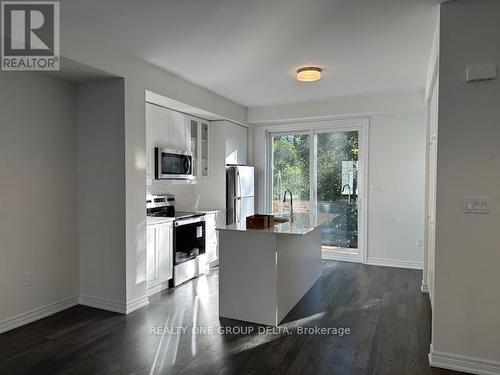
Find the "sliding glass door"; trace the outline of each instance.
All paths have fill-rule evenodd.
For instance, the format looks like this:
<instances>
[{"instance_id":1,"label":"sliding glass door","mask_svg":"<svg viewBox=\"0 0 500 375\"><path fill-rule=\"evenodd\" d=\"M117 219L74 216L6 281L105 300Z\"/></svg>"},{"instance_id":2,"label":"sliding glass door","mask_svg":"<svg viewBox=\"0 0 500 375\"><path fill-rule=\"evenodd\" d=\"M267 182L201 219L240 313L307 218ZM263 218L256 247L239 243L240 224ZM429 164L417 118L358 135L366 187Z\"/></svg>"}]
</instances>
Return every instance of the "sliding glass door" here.
<instances>
[{"instance_id":1,"label":"sliding glass door","mask_svg":"<svg viewBox=\"0 0 500 375\"><path fill-rule=\"evenodd\" d=\"M324 258L341 258L354 261L359 261L358 238L358 198L359 194L358 175L359 131L329 131L317 134L317 181L316 192L318 213L325 215L331 215L332 220L325 224L321 228L322 249Z\"/></svg>"},{"instance_id":2,"label":"sliding glass door","mask_svg":"<svg viewBox=\"0 0 500 375\"><path fill-rule=\"evenodd\" d=\"M293 206L295 215L318 214L328 222L320 227L323 258L362 262L361 239L362 218L360 214L361 198L364 192L363 181L363 144L362 139L363 127L335 128L324 127L300 132L289 132L271 133L269 143L271 150L270 171L272 196L271 211L277 215L286 216L290 213L289 200L283 202L284 192L289 189L293 195Z\"/></svg>"}]
</instances>

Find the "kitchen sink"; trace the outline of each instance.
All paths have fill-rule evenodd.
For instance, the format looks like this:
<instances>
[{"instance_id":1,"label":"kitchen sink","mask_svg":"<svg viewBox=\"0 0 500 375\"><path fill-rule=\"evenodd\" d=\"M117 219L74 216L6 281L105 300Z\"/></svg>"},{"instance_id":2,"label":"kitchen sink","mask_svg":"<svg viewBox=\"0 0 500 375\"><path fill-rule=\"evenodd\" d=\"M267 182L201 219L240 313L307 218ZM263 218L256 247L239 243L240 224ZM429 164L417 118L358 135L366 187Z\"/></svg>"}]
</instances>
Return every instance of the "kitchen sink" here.
<instances>
[{"instance_id":1,"label":"kitchen sink","mask_svg":"<svg viewBox=\"0 0 500 375\"><path fill-rule=\"evenodd\" d=\"M279 224L289 222L289 218L287 217L276 217L275 215L274 219L274 223L277 224Z\"/></svg>"}]
</instances>

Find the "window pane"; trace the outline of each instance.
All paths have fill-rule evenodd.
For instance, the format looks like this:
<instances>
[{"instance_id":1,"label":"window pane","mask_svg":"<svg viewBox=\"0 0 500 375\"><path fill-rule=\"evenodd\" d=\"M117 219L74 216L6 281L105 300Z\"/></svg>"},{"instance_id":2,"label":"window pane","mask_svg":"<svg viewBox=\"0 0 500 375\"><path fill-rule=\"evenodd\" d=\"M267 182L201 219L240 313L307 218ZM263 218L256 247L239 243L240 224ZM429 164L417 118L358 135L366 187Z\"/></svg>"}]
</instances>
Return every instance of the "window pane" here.
<instances>
[{"instance_id":1,"label":"window pane","mask_svg":"<svg viewBox=\"0 0 500 375\"><path fill-rule=\"evenodd\" d=\"M317 190L318 212L337 215L332 222L321 227L322 245L340 249L329 249L333 251L344 251L349 253L349 249L358 249L358 212L357 208L358 192L358 155L359 151L357 131L320 133L317 136L318 147L317 152Z\"/></svg>"},{"instance_id":2,"label":"window pane","mask_svg":"<svg viewBox=\"0 0 500 375\"><path fill-rule=\"evenodd\" d=\"M310 181L309 177L310 147L310 135L296 135L291 134L275 136L272 139L273 165L272 167L273 197L272 209L274 213L289 213L289 199L287 196L287 202L283 204L283 195L285 190L288 189L293 193L293 206L295 212L309 212L310 206Z\"/></svg>"}]
</instances>

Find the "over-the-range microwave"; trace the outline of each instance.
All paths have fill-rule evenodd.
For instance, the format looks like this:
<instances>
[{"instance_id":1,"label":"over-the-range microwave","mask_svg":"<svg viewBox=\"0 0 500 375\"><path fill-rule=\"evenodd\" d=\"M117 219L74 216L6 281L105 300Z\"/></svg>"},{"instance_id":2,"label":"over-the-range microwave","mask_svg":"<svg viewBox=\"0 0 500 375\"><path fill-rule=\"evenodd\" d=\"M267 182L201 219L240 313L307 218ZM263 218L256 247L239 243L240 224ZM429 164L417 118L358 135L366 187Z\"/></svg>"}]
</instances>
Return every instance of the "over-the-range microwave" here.
<instances>
[{"instance_id":1,"label":"over-the-range microwave","mask_svg":"<svg viewBox=\"0 0 500 375\"><path fill-rule=\"evenodd\" d=\"M184 151L155 147L154 151L155 155L155 179L184 179L188 180L194 178L193 171L193 159L191 151Z\"/></svg>"}]
</instances>

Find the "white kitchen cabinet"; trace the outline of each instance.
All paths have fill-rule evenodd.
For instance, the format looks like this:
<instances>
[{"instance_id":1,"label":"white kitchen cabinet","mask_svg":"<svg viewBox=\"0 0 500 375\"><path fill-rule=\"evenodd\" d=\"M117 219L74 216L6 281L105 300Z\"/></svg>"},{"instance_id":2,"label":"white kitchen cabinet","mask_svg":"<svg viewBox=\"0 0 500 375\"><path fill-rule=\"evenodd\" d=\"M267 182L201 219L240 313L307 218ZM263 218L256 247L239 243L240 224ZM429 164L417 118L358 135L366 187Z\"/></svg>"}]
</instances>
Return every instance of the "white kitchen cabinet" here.
<instances>
[{"instance_id":1,"label":"white kitchen cabinet","mask_svg":"<svg viewBox=\"0 0 500 375\"><path fill-rule=\"evenodd\" d=\"M232 164L247 164L248 160L247 158L248 146L248 132L247 128L222 119L221 121L214 121L210 124L211 128L211 133L214 153L218 153L223 149L224 157L224 161L217 160L217 163Z\"/></svg>"},{"instance_id":2,"label":"white kitchen cabinet","mask_svg":"<svg viewBox=\"0 0 500 375\"><path fill-rule=\"evenodd\" d=\"M154 179L154 147L169 147L171 126L171 111L163 107L150 103L146 103L146 175L149 180Z\"/></svg>"},{"instance_id":3,"label":"white kitchen cabinet","mask_svg":"<svg viewBox=\"0 0 500 375\"><path fill-rule=\"evenodd\" d=\"M149 289L157 285L158 285L158 277L156 263L156 255L157 251L156 240L156 230L155 226L147 226L147 241L146 252L147 256L146 263L146 288Z\"/></svg>"},{"instance_id":4,"label":"white kitchen cabinet","mask_svg":"<svg viewBox=\"0 0 500 375\"><path fill-rule=\"evenodd\" d=\"M154 156L154 147L160 147L169 148L171 145L172 111L166 108L150 103L146 103L146 178L148 182L154 179L154 167L155 163Z\"/></svg>"},{"instance_id":5,"label":"white kitchen cabinet","mask_svg":"<svg viewBox=\"0 0 500 375\"><path fill-rule=\"evenodd\" d=\"M216 229L215 231L216 225L216 212L212 213L207 213L205 217L206 241L206 248L207 260L209 264L213 262L217 259L217 242Z\"/></svg>"},{"instance_id":6,"label":"white kitchen cabinet","mask_svg":"<svg viewBox=\"0 0 500 375\"><path fill-rule=\"evenodd\" d=\"M146 269L146 287L149 295L156 293L168 287L168 280L173 277L173 222L166 222L147 226Z\"/></svg>"},{"instance_id":7,"label":"white kitchen cabinet","mask_svg":"<svg viewBox=\"0 0 500 375\"><path fill-rule=\"evenodd\" d=\"M166 108L149 103L146 103L146 123L149 127L152 135L154 146L165 147L170 147L172 142L171 141L172 115L172 111Z\"/></svg>"},{"instance_id":8,"label":"white kitchen cabinet","mask_svg":"<svg viewBox=\"0 0 500 375\"><path fill-rule=\"evenodd\" d=\"M186 115L182 113L174 111L171 111L172 116L171 129L171 141L169 145L171 148L183 151L185 150L189 150L190 144L185 141L187 141L188 127L188 120Z\"/></svg>"},{"instance_id":9,"label":"white kitchen cabinet","mask_svg":"<svg viewBox=\"0 0 500 375\"><path fill-rule=\"evenodd\" d=\"M205 179L209 177L209 126L208 121L193 117L189 118L190 139L191 151L193 155L193 173L196 179Z\"/></svg>"},{"instance_id":10,"label":"white kitchen cabinet","mask_svg":"<svg viewBox=\"0 0 500 375\"><path fill-rule=\"evenodd\" d=\"M153 112L154 110L150 104L146 102L146 150L145 154L146 162L146 180L149 181L154 178L154 137L155 139L154 132L154 127L152 124L154 117Z\"/></svg>"},{"instance_id":11,"label":"white kitchen cabinet","mask_svg":"<svg viewBox=\"0 0 500 375\"><path fill-rule=\"evenodd\" d=\"M207 260L210 266L215 266L218 262L218 232L214 229L218 226L225 225L225 212L221 210L213 212L208 212L205 217L206 241L206 248Z\"/></svg>"},{"instance_id":12,"label":"white kitchen cabinet","mask_svg":"<svg viewBox=\"0 0 500 375\"><path fill-rule=\"evenodd\" d=\"M148 182L154 179L154 147L167 148L184 151L191 151L193 154L193 173L196 179L205 179L209 177L209 171L210 167L209 158L209 143L210 129L209 122L204 120L175 111L169 109L146 101L146 177Z\"/></svg>"},{"instance_id":13,"label":"white kitchen cabinet","mask_svg":"<svg viewBox=\"0 0 500 375\"><path fill-rule=\"evenodd\" d=\"M201 121L200 124L201 133L200 134L200 174L201 178L208 178L209 174L209 127L207 121Z\"/></svg>"}]
</instances>

